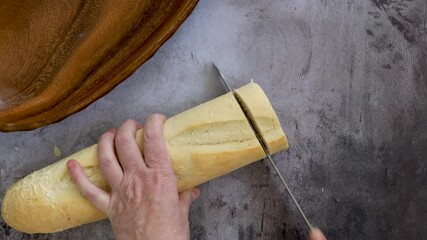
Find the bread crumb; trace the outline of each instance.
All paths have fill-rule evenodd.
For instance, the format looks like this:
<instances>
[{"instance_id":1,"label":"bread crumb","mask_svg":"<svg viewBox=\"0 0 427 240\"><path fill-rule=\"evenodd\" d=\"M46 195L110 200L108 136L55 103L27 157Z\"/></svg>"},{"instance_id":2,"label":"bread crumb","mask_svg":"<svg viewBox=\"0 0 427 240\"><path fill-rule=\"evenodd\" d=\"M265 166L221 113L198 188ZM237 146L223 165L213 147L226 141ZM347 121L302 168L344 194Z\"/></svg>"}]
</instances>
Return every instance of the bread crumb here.
<instances>
[{"instance_id":1,"label":"bread crumb","mask_svg":"<svg viewBox=\"0 0 427 240\"><path fill-rule=\"evenodd\" d=\"M56 157L61 157L62 153L59 147L55 146L54 147L54 153Z\"/></svg>"}]
</instances>

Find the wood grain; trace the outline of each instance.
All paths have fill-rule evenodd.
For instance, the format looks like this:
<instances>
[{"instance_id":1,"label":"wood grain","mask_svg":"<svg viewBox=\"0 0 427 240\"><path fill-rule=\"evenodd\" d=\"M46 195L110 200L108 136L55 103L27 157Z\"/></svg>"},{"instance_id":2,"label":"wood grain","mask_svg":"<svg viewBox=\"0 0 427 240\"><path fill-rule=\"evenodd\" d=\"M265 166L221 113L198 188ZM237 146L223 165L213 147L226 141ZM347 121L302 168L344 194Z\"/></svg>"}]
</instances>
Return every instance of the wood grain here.
<instances>
[{"instance_id":1,"label":"wood grain","mask_svg":"<svg viewBox=\"0 0 427 240\"><path fill-rule=\"evenodd\" d=\"M196 6L198 0L178 0L174 1L152 0L42 0L38 1L22 0L8 0L0 2L0 84L0 131L29 130L58 121L82 109L108 92L131 74L154 54L158 49L176 30Z\"/></svg>"}]
</instances>

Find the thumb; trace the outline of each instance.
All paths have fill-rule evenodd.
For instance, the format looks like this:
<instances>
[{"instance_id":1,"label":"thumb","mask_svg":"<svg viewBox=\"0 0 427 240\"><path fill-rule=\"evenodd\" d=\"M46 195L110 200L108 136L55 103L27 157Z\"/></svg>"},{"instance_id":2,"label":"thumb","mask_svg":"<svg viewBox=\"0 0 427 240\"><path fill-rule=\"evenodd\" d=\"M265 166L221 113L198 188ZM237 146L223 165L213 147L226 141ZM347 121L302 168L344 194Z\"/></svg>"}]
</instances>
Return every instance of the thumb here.
<instances>
[{"instance_id":1,"label":"thumb","mask_svg":"<svg viewBox=\"0 0 427 240\"><path fill-rule=\"evenodd\" d=\"M66 165L70 172L72 180L76 185L80 192L97 208L105 213L107 213L108 208L110 200L109 194L97 186L88 179L79 163L75 160L69 160Z\"/></svg>"},{"instance_id":2,"label":"thumb","mask_svg":"<svg viewBox=\"0 0 427 240\"><path fill-rule=\"evenodd\" d=\"M183 216L188 217L189 213L189 210L192 203L193 202L198 198L200 194L200 190L197 188L193 188L179 194L179 203Z\"/></svg>"},{"instance_id":3,"label":"thumb","mask_svg":"<svg viewBox=\"0 0 427 240\"><path fill-rule=\"evenodd\" d=\"M311 229L309 236L309 240L326 240L326 238L322 232L318 228L315 228Z\"/></svg>"}]
</instances>

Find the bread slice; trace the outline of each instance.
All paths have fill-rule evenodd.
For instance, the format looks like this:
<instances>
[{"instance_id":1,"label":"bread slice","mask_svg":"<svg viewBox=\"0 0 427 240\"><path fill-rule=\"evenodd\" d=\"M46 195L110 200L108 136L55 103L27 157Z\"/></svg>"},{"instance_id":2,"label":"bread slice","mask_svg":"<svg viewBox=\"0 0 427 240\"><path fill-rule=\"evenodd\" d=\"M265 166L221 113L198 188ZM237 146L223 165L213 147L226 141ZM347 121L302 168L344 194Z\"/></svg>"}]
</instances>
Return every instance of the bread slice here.
<instances>
[{"instance_id":1,"label":"bread slice","mask_svg":"<svg viewBox=\"0 0 427 240\"><path fill-rule=\"evenodd\" d=\"M264 92L258 84L252 82L240 88L235 90L236 96L244 109L243 109L248 115L250 120L253 124L267 149L270 154L273 154L284 149L288 149L288 142L286 136L281 128L280 123L273 108Z\"/></svg>"},{"instance_id":2,"label":"bread slice","mask_svg":"<svg viewBox=\"0 0 427 240\"><path fill-rule=\"evenodd\" d=\"M169 154L177 179L177 187L180 192L230 172L265 157L265 154L239 105L232 93L228 93L177 115L166 120L164 127L164 134ZM36 171L12 185L6 193L2 205L2 216L6 223L17 230L28 233L45 233L56 232L106 218L104 214L98 210L81 194L73 183L66 167L66 162L70 159L76 159L82 166L88 178L98 186L108 191L108 186L98 166L97 153L97 145L93 145L42 169ZM269 150L273 153L287 148L287 141L276 116L266 96L258 85L252 83L242 88L237 90L241 98L257 125L258 130L265 135L264 140ZM137 141L142 151L142 129L137 132Z\"/></svg>"}]
</instances>

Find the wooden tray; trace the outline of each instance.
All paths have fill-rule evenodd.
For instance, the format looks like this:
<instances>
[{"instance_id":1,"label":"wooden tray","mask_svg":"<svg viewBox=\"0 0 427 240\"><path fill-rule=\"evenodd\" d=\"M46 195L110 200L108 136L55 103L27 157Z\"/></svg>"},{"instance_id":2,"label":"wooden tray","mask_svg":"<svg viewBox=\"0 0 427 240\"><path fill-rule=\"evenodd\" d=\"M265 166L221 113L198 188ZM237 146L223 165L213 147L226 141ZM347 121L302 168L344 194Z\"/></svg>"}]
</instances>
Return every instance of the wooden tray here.
<instances>
[{"instance_id":1,"label":"wooden tray","mask_svg":"<svg viewBox=\"0 0 427 240\"><path fill-rule=\"evenodd\" d=\"M111 90L131 74L154 54L158 49L176 30L196 6L198 0L75 0L1 0L0 8L0 131L29 130L58 121L82 109Z\"/></svg>"}]
</instances>

